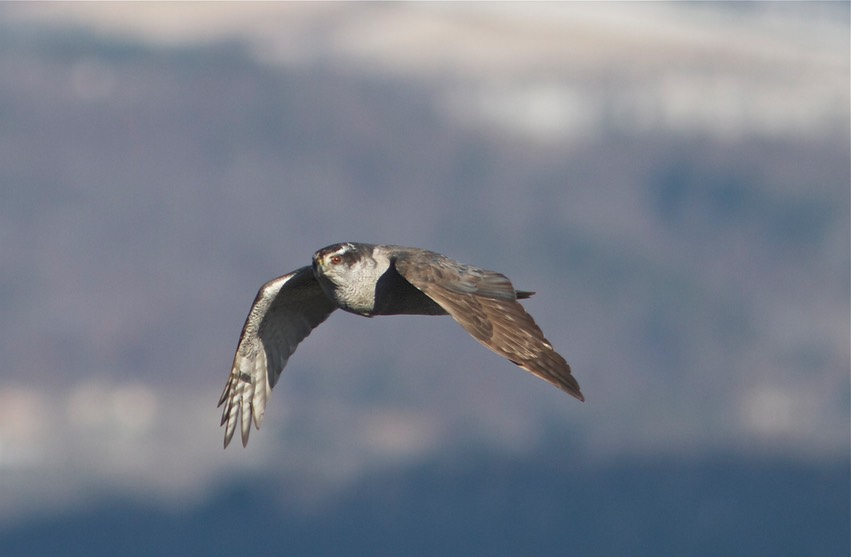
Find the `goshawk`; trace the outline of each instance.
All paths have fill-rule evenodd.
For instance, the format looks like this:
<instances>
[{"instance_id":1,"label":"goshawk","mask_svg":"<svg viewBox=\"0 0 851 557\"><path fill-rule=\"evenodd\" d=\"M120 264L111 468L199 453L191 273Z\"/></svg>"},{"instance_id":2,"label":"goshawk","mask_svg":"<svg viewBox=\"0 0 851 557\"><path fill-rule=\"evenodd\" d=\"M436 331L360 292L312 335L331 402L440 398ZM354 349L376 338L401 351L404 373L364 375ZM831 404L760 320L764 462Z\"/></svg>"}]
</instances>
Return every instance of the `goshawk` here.
<instances>
[{"instance_id":1,"label":"goshawk","mask_svg":"<svg viewBox=\"0 0 851 557\"><path fill-rule=\"evenodd\" d=\"M247 444L252 421L258 430L264 417L266 402L286 363L300 342L337 308L366 317L395 314L450 315L477 340L489 349L580 400L584 398L568 364L553 348L533 319L516 300L527 298L534 293L515 290L509 279L501 274L463 264L431 251L400 246L353 243L340 243L323 248L314 254L312 263L268 282L260 288L243 327L229 377L218 406L224 405L221 424L225 426L224 447L228 446L240 418L243 447Z\"/></svg>"}]
</instances>

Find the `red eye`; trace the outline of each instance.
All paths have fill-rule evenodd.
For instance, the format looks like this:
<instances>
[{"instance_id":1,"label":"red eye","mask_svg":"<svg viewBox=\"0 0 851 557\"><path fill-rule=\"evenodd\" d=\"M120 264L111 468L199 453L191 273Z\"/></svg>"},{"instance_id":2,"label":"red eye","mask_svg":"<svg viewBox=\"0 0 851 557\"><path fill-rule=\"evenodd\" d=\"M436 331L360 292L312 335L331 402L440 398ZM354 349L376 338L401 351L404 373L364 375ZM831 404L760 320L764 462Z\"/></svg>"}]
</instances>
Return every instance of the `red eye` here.
<instances>
[{"instance_id":1,"label":"red eye","mask_svg":"<svg viewBox=\"0 0 851 557\"><path fill-rule=\"evenodd\" d=\"M334 265L339 265L342 261L342 257L339 255L332 255L329 259L330 263Z\"/></svg>"}]
</instances>

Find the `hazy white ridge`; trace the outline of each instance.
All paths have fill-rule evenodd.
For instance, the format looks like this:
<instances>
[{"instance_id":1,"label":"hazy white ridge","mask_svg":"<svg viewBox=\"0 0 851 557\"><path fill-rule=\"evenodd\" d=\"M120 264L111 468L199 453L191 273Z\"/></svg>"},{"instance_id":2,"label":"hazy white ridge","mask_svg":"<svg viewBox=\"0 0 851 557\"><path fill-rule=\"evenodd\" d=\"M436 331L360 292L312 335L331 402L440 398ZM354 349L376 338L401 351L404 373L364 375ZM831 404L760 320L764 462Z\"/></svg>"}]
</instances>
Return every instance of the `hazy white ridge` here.
<instances>
[{"instance_id":1,"label":"hazy white ridge","mask_svg":"<svg viewBox=\"0 0 851 557\"><path fill-rule=\"evenodd\" d=\"M824 129L844 133L848 119L847 84L849 77L847 14L841 3L819 3L806 7L778 2L748 6L675 3L576 3L540 4L485 3L461 4L366 5L330 3L209 4L83 3L16 3L6 9L12 17L60 26L76 25L99 33L170 45L203 44L228 40L245 41L261 60L288 65L332 65L366 72L445 82L445 103L450 117L541 140L586 139L602 131L640 131L663 130L678 133L704 133L724 139L746 136L810 136Z\"/></svg>"}]
</instances>

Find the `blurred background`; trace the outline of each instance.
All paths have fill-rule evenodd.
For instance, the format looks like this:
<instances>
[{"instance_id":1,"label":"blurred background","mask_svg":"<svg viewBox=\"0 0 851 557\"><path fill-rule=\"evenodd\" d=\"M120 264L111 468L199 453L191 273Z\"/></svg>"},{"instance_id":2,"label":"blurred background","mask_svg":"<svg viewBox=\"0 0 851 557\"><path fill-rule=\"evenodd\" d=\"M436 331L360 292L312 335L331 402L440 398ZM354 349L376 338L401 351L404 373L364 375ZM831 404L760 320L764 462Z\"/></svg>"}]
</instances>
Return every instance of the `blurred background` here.
<instances>
[{"instance_id":1,"label":"blurred background","mask_svg":"<svg viewBox=\"0 0 851 557\"><path fill-rule=\"evenodd\" d=\"M0 546L1 555L419 555L848 556L849 539L849 3L380 3L303 3L4 3L0 8ZM300 346L275 389L263 426L245 450L237 443L224 452L217 403L245 316L261 283L308 263L313 251L340 240L421 246L509 276L518 288L538 291L526 306L573 368L588 401L580 403L484 349L448 318L392 317L369 320L337 312Z\"/></svg>"}]
</instances>

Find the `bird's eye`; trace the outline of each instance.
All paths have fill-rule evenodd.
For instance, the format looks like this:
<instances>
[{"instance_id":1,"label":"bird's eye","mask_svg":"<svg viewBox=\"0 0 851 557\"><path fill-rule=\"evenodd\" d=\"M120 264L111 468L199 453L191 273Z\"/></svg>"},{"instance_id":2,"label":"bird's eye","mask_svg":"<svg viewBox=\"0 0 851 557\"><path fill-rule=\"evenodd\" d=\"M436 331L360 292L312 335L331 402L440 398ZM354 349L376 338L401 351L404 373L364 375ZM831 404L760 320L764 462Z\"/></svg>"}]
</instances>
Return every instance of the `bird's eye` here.
<instances>
[{"instance_id":1,"label":"bird's eye","mask_svg":"<svg viewBox=\"0 0 851 557\"><path fill-rule=\"evenodd\" d=\"M329 259L330 263L334 265L339 265L342 261L342 257L339 255L332 255Z\"/></svg>"}]
</instances>

